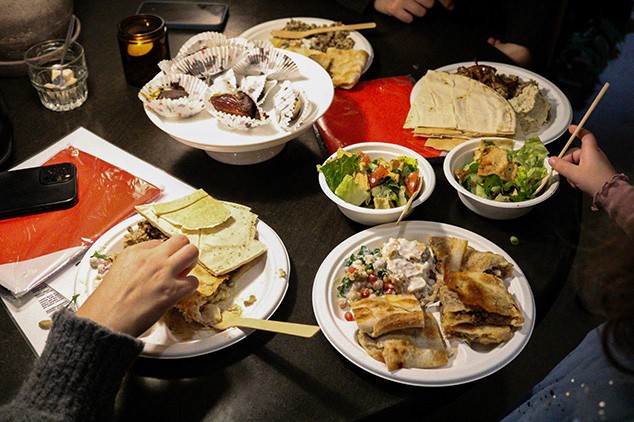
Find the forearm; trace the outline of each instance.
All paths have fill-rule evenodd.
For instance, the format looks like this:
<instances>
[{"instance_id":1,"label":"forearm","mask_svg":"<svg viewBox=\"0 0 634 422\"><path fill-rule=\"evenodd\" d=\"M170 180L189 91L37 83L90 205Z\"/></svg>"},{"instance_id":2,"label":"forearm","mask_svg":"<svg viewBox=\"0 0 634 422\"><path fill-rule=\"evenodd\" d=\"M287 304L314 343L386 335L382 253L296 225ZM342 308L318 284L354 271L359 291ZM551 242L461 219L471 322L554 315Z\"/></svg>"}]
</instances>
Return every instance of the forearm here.
<instances>
[{"instance_id":1,"label":"forearm","mask_svg":"<svg viewBox=\"0 0 634 422\"><path fill-rule=\"evenodd\" d=\"M69 420L111 419L114 406L114 400L123 377L142 349L142 342L129 336L113 332L89 320L77 317L67 310L54 315L54 321L46 346L33 371L22 387L17 397L4 408L0 409L0 415L19 415L20 418L29 419L29 414L38 418Z\"/></svg>"},{"instance_id":2,"label":"forearm","mask_svg":"<svg viewBox=\"0 0 634 422\"><path fill-rule=\"evenodd\" d=\"M604 209L613 220L620 227L630 236L634 236L634 187L629 182L627 176L621 174L615 176L603 186L601 190L594 195L593 202L593 210Z\"/></svg>"}]
</instances>

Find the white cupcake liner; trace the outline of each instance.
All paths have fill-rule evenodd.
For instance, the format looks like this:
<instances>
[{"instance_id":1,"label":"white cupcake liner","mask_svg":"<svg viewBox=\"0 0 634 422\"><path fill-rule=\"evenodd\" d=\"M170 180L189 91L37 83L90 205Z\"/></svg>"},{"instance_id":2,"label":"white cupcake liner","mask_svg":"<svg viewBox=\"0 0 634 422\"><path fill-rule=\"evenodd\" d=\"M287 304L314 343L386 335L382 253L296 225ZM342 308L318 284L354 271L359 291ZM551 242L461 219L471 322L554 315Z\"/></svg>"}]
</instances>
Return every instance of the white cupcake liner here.
<instances>
[{"instance_id":1,"label":"white cupcake liner","mask_svg":"<svg viewBox=\"0 0 634 422\"><path fill-rule=\"evenodd\" d=\"M188 56L206 48L208 48L227 45L228 41L227 37L223 34L218 32L209 31L207 32L203 32L196 35L187 40L181 47L177 53L176 58L182 58Z\"/></svg>"},{"instance_id":2,"label":"white cupcake liner","mask_svg":"<svg viewBox=\"0 0 634 422\"><path fill-rule=\"evenodd\" d=\"M256 47L248 51L244 58L233 67L237 74L248 75L265 75L270 79L282 80L291 79L299 76L299 69L294 61L280 50L260 47Z\"/></svg>"},{"instance_id":3,"label":"white cupcake liner","mask_svg":"<svg viewBox=\"0 0 634 422\"><path fill-rule=\"evenodd\" d=\"M293 128L302 124L309 112L311 107L305 95L302 91L295 89L289 81L284 81L280 87L279 91L273 96L273 103L276 119L274 120L277 126L283 130L291 132ZM296 110L298 106L300 110Z\"/></svg>"},{"instance_id":4,"label":"white cupcake liner","mask_svg":"<svg viewBox=\"0 0 634 422\"><path fill-rule=\"evenodd\" d=\"M202 81L190 75L178 74L169 74L159 73L140 90L138 97L141 101L158 114L164 117L173 118L185 118L193 116L201 112L205 107L205 101L208 96L209 87ZM177 83L187 91L189 97L174 99L157 99L156 97L161 87L168 87L173 83Z\"/></svg>"}]
</instances>

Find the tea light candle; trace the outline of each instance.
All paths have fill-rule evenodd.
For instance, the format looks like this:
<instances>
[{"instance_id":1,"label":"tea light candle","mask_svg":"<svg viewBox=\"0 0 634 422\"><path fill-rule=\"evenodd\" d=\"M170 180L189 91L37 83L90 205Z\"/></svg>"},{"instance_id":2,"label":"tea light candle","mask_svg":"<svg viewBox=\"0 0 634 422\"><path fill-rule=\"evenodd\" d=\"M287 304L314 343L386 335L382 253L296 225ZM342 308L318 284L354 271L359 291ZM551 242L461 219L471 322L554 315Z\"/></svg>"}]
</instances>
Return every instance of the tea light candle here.
<instances>
[{"instance_id":1,"label":"tea light candle","mask_svg":"<svg viewBox=\"0 0 634 422\"><path fill-rule=\"evenodd\" d=\"M141 87L156 75L160 70L157 65L162 60L170 58L166 24L161 17L153 15L134 15L123 20L118 26L117 37L125 75L127 82L137 87Z\"/></svg>"}]
</instances>

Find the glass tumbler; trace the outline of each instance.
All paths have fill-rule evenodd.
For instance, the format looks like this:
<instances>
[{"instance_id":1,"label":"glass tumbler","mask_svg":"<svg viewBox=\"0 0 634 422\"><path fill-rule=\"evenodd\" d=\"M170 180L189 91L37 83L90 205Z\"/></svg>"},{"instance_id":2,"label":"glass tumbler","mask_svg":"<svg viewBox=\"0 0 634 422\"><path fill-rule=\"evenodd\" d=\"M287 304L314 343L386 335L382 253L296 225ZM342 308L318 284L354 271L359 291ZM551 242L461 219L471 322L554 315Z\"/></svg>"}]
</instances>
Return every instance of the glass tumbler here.
<instances>
[{"instance_id":1,"label":"glass tumbler","mask_svg":"<svg viewBox=\"0 0 634 422\"><path fill-rule=\"evenodd\" d=\"M117 34L118 43L126 80L131 85L140 88L150 80L160 71L158 64L161 60L170 58L167 28L163 19L158 16L145 14L130 16L119 23Z\"/></svg>"},{"instance_id":2,"label":"glass tumbler","mask_svg":"<svg viewBox=\"0 0 634 422\"><path fill-rule=\"evenodd\" d=\"M64 39L44 41L33 46L25 53L25 58L31 83L36 89L43 105L47 108L54 111L70 111L80 106L86 101L88 94L87 82L88 72L83 47L76 42L71 42L64 55Z\"/></svg>"}]
</instances>

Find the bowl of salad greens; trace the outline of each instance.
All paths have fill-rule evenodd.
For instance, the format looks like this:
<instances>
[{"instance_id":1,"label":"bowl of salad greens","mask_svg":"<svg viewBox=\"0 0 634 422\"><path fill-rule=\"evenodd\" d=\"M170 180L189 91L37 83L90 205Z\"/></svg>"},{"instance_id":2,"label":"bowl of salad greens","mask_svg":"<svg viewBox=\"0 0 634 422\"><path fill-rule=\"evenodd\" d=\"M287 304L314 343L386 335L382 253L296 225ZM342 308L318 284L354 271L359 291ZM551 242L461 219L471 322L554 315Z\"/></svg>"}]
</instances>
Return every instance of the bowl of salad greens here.
<instances>
[{"instance_id":1,"label":"bowl of salad greens","mask_svg":"<svg viewBox=\"0 0 634 422\"><path fill-rule=\"evenodd\" d=\"M536 195L534 193L543 178L547 176L551 169L547 160L549 152L537 136L523 141L512 140L504 138L479 138L464 143L451 150L445 158L443 169L448 182L455 188L463 204L478 214L491 219L506 220L520 217L526 214L535 206L543 202L553 195L559 186L559 174L553 172L546 186Z\"/></svg>"},{"instance_id":2,"label":"bowl of salad greens","mask_svg":"<svg viewBox=\"0 0 634 422\"><path fill-rule=\"evenodd\" d=\"M409 199L414 196L408 214L417 206L423 203L431 194L435 186L435 174L432 167L425 158L411 149L396 144L372 142L349 145L332 154L323 164L317 166L320 186L327 197L332 200L347 217L354 221L368 226L382 224L396 221L399 217Z\"/></svg>"}]
</instances>

